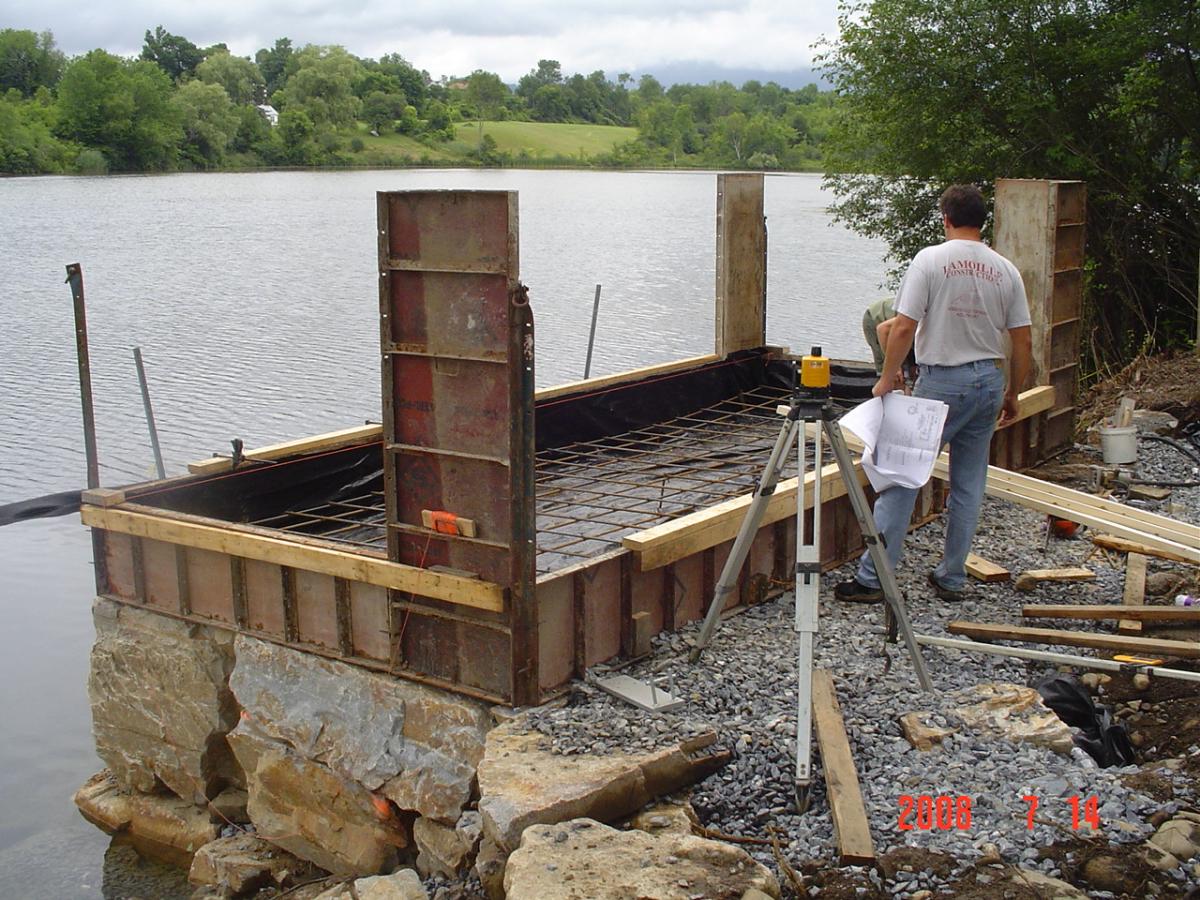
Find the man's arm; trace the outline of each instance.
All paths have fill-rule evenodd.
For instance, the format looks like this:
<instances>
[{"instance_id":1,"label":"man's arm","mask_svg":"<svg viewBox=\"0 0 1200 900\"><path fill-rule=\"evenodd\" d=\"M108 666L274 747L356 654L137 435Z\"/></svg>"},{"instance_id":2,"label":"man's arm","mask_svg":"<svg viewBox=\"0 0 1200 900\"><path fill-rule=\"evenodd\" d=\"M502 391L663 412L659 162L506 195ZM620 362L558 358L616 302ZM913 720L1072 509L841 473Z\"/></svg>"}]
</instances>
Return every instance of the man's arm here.
<instances>
[{"instance_id":1,"label":"man's arm","mask_svg":"<svg viewBox=\"0 0 1200 900\"><path fill-rule=\"evenodd\" d=\"M918 322L903 314L898 314L889 320L890 326L888 330L883 371L872 392L874 396L882 396L896 388L903 362L912 346Z\"/></svg>"},{"instance_id":2,"label":"man's arm","mask_svg":"<svg viewBox=\"0 0 1200 900\"><path fill-rule=\"evenodd\" d=\"M1032 343L1031 326L1023 326L1009 329L1012 351L1010 363L1009 382L1004 397L998 425L1004 426L1016 420L1018 412L1018 396L1032 368Z\"/></svg>"}]
</instances>

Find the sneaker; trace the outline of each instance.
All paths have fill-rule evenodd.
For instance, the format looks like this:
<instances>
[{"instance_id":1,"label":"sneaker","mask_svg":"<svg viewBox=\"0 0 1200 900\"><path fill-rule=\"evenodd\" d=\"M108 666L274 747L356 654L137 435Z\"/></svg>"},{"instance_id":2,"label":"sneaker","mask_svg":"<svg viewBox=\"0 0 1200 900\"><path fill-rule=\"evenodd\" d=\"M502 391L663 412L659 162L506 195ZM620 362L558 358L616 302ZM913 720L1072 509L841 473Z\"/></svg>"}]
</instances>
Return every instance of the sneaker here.
<instances>
[{"instance_id":1,"label":"sneaker","mask_svg":"<svg viewBox=\"0 0 1200 900\"><path fill-rule=\"evenodd\" d=\"M933 589L936 596L943 601L952 602L960 602L964 596L964 590L954 590L943 587L937 580L933 572L931 570L928 575L928 580Z\"/></svg>"},{"instance_id":2,"label":"sneaker","mask_svg":"<svg viewBox=\"0 0 1200 900\"><path fill-rule=\"evenodd\" d=\"M841 601L865 603L873 603L880 602L883 598L883 591L879 588L872 588L860 583L856 577L836 585L834 593L836 598Z\"/></svg>"}]
</instances>

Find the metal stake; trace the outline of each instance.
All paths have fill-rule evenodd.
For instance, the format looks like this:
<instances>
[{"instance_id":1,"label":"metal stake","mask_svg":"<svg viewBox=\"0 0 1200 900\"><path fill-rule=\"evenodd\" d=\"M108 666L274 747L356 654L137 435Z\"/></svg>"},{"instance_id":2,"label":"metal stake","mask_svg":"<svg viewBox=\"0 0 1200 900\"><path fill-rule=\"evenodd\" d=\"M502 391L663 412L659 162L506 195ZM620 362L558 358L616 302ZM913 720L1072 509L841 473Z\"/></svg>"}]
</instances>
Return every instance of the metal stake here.
<instances>
[{"instance_id":1,"label":"metal stake","mask_svg":"<svg viewBox=\"0 0 1200 900\"><path fill-rule=\"evenodd\" d=\"M598 314L601 292L601 284L596 284L590 331L585 364L584 380L589 379Z\"/></svg>"},{"instance_id":2,"label":"metal stake","mask_svg":"<svg viewBox=\"0 0 1200 900\"><path fill-rule=\"evenodd\" d=\"M146 419L157 471L159 479L165 479L166 475L152 406L140 347L134 347L133 351Z\"/></svg>"},{"instance_id":3,"label":"metal stake","mask_svg":"<svg viewBox=\"0 0 1200 900\"><path fill-rule=\"evenodd\" d=\"M81 264L73 263L66 266L67 279L72 291L84 435L87 470L87 483L89 490L100 486L99 470L90 368L84 288Z\"/></svg>"}]
</instances>

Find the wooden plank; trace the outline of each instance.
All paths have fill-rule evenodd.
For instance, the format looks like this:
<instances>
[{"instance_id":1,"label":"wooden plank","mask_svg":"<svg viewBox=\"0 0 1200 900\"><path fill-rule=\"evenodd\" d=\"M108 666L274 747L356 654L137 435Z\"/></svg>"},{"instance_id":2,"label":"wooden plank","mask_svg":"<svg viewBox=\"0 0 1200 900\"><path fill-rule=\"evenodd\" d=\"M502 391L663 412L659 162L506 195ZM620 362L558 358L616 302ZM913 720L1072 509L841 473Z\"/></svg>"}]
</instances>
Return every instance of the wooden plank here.
<instances>
[{"instance_id":1,"label":"wooden plank","mask_svg":"<svg viewBox=\"0 0 1200 900\"><path fill-rule=\"evenodd\" d=\"M1125 553L1145 556L1150 555L1173 561L1194 565L1200 565L1200 550L1187 554L1163 549L1154 545L1140 542L1112 534L1097 534L1092 537L1092 541L1096 546ZM1197 529L1196 539L1200 539L1200 529Z\"/></svg>"},{"instance_id":2,"label":"wooden plank","mask_svg":"<svg viewBox=\"0 0 1200 900\"><path fill-rule=\"evenodd\" d=\"M81 503L95 506L106 507L113 506L125 502L126 496L124 491L119 489L95 488L81 491Z\"/></svg>"},{"instance_id":3,"label":"wooden plank","mask_svg":"<svg viewBox=\"0 0 1200 900\"><path fill-rule=\"evenodd\" d=\"M720 357L714 353L618 373L613 375L566 383L535 392L535 401L540 401L553 399L572 394L594 391L604 388L636 382L649 378L688 370L719 361Z\"/></svg>"},{"instance_id":4,"label":"wooden plank","mask_svg":"<svg viewBox=\"0 0 1200 900\"><path fill-rule=\"evenodd\" d=\"M1152 606L1136 606L1131 608L1120 604L1072 605L1066 604L1029 604L1022 607L1022 615L1031 618L1060 618L1090 620L1110 620L1128 618L1141 622L1192 622L1200 624L1200 607Z\"/></svg>"},{"instance_id":5,"label":"wooden plank","mask_svg":"<svg viewBox=\"0 0 1200 900\"><path fill-rule=\"evenodd\" d=\"M765 344L766 236L763 198L764 178L762 173L727 173L718 175L716 235L715 349L721 358L735 351L758 348Z\"/></svg>"},{"instance_id":6,"label":"wooden plank","mask_svg":"<svg viewBox=\"0 0 1200 900\"><path fill-rule=\"evenodd\" d=\"M1147 574L1147 557L1139 553L1130 553L1127 558L1123 600L1123 605L1135 607L1142 607L1144 603L1146 574ZM1140 634L1142 630L1142 623L1136 616L1127 616L1119 621L1117 631L1122 634Z\"/></svg>"},{"instance_id":7,"label":"wooden plank","mask_svg":"<svg viewBox=\"0 0 1200 900\"><path fill-rule=\"evenodd\" d=\"M81 507L81 520L87 526L185 546L191 546L226 554L319 573L408 592L454 604L492 611L504 610L504 590L498 585L475 579L441 573L331 548L325 548L286 540L112 508L107 509L85 505Z\"/></svg>"},{"instance_id":8,"label":"wooden plank","mask_svg":"<svg viewBox=\"0 0 1200 900\"><path fill-rule=\"evenodd\" d=\"M1195 659L1200 658L1200 641L1182 641L1076 631L1062 631L1054 629L954 621L946 627L950 633L968 636L974 639L988 641L1002 640L1105 649L1141 655Z\"/></svg>"},{"instance_id":9,"label":"wooden plank","mask_svg":"<svg viewBox=\"0 0 1200 900\"><path fill-rule=\"evenodd\" d=\"M261 461L272 461L301 454L325 451L356 444L373 442L382 438L382 425L373 424L348 428L264 446L244 452L245 459ZM187 464L188 471L194 474L211 475L229 471L233 465L228 457L220 456Z\"/></svg>"},{"instance_id":10,"label":"wooden plank","mask_svg":"<svg viewBox=\"0 0 1200 900\"><path fill-rule=\"evenodd\" d=\"M973 553L969 553L965 565L967 573L978 580L986 582L998 582L1010 580L1011 573L1005 568Z\"/></svg>"},{"instance_id":11,"label":"wooden plank","mask_svg":"<svg viewBox=\"0 0 1200 900\"><path fill-rule=\"evenodd\" d=\"M1020 574L1013 583L1016 590L1027 591L1034 589L1038 583L1045 581L1092 581L1096 578L1095 573L1084 567L1066 567L1053 569L1028 570Z\"/></svg>"},{"instance_id":12,"label":"wooden plank","mask_svg":"<svg viewBox=\"0 0 1200 900\"><path fill-rule=\"evenodd\" d=\"M819 746L827 793L839 854L841 865L866 865L875 862L875 852L861 790L832 679L827 669L815 669L812 674L812 708L814 725Z\"/></svg>"}]
</instances>

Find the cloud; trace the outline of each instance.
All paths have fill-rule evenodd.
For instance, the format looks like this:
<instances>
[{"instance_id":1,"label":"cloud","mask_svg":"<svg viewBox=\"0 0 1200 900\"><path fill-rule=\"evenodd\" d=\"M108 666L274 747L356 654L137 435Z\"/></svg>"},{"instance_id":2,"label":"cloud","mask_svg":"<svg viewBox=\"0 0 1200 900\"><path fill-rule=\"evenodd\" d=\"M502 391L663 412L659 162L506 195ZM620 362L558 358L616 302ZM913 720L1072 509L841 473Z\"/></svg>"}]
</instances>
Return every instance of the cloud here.
<instances>
[{"instance_id":1,"label":"cloud","mask_svg":"<svg viewBox=\"0 0 1200 900\"><path fill-rule=\"evenodd\" d=\"M3 15L7 27L54 31L58 45L70 55L98 47L127 56L139 53L145 31L159 25L202 46L224 41L235 54L250 56L285 35L298 47L307 43L343 45L354 54L370 58L396 51L435 77L466 74L478 67L496 72L512 83L544 57L560 60L565 73L653 71L655 67L688 61L706 61L716 67L782 71L806 70L812 63L812 44L822 35L836 33L836 0L818 0L802 4L777 0L659 0L651 5L641 0L494 0L411 0L403 5L377 0L211 0L186 5L162 0L107 0L103 4L78 0L47 0L36 4L23 0Z\"/></svg>"}]
</instances>

